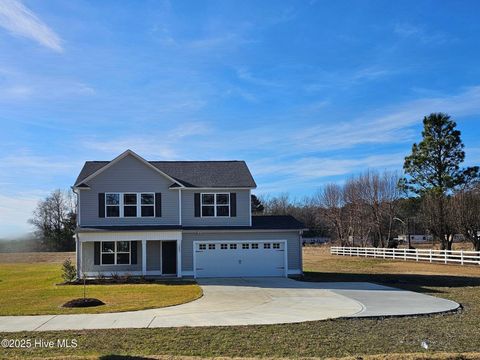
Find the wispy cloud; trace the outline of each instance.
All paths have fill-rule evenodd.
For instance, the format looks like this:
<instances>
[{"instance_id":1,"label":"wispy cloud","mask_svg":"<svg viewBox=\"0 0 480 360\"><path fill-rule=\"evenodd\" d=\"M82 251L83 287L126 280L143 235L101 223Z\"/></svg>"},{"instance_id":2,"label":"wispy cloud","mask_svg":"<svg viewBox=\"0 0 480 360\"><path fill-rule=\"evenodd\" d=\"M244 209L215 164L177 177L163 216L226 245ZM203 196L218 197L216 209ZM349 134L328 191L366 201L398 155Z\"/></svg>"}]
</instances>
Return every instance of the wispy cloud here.
<instances>
[{"instance_id":1,"label":"wispy cloud","mask_svg":"<svg viewBox=\"0 0 480 360\"><path fill-rule=\"evenodd\" d=\"M19 70L13 67L0 67L0 101L25 100L40 99L38 100L55 99L72 96L91 96L96 94L95 89L90 85L84 82L65 77L57 76L47 76L33 72L27 72Z\"/></svg>"},{"instance_id":2,"label":"wispy cloud","mask_svg":"<svg viewBox=\"0 0 480 360\"><path fill-rule=\"evenodd\" d=\"M308 158L315 154L352 149L362 145L402 145L414 141L418 135L415 126L420 125L424 115L434 112L441 111L450 113L453 117L480 114L480 86L469 88L458 94L447 96L421 99L385 107L365 113L351 119L337 119L334 123L320 119L317 125L301 125L297 122L287 121L286 123L278 122L276 126L268 125L260 125L243 129L226 129L203 122L190 122L168 131L156 130L141 137L122 134L108 141L92 139L80 141L86 148L98 150L112 157L128 148L138 151L147 157L166 159L198 159L200 153L202 159L253 157L258 158L259 153L273 153L276 157L275 161L282 162L287 157ZM310 115L321 117L321 109L329 103L320 101L313 104ZM292 113L283 115L288 119L297 118L300 109L296 108Z\"/></svg>"},{"instance_id":3,"label":"wispy cloud","mask_svg":"<svg viewBox=\"0 0 480 360\"><path fill-rule=\"evenodd\" d=\"M262 184L256 193L275 193L284 192L288 189L301 187L310 188L317 188L326 182L342 180L346 176L364 171L365 169L394 170L400 169L405 155L404 153L393 153L389 154L358 156L354 157L346 155L340 156L306 157L279 162L277 159L264 159L257 161L253 161L248 164L255 175L258 183ZM271 174L276 174L272 181Z\"/></svg>"},{"instance_id":4,"label":"wispy cloud","mask_svg":"<svg viewBox=\"0 0 480 360\"><path fill-rule=\"evenodd\" d=\"M286 176L293 176L303 180L342 175L349 174L358 170L372 167L381 168L385 168L397 167L404 157L404 153L392 153L394 154L372 155L361 157L336 156L334 157L305 157L280 163L272 160L275 159L263 159L259 161L255 161L251 163L254 173L259 176L267 174L280 174Z\"/></svg>"},{"instance_id":5,"label":"wispy cloud","mask_svg":"<svg viewBox=\"0 0 480 360\"><path fill-rule=\"evenodd\" d=\"M184 159L185 153L178 150L180 149L187 148L186 142L189 143L192 138L209 133L211 129L207 123L197 122L195 123L188 123L182 124L172 130L163 132L160 138L157 134L141 136L130 136L126 137L122 136L115 139L109 140L92 139L92 138L81 140L79 145L88 150L95 150L99 156L106 156L108 159L116 156L127 149L131 149L142 156L152 160L177 160Z\"/></svg>"},{"instance_id":6,"label":"wispy cloud","mask_svg":"<svg viewBox=\"0 0 480 360\"><path fill-rule=\"evenodd\" d=\"M259 77L252 74L248 69L244 67L236 68L236 72L238 79L256 85L267 87L277 87L281 86L281 84L275 81Z\"/></svg>"},{"instance_id":7,"label":"wispy cloud","mask_svg":"<svg viewBox=\"0 0 480 360\"><path fill-rule=\"evenodd\" d=\"M415 135L410 127L420 123L424 115L440 111L449 113L455 117L474 114L480 114L480 86L467 88L464 92L455 95L422 99L380 109L372 113L365 114L357 118L338 122L332 125L320 125L303 129L294 134L290 145L298 148L298 144L305 149L311 149L315 151L328 150L336 150L350 148L358 145L365 144L402 143L412 140Z\"/></svg>"},{"instance_id":8,"label":"wispy cloud","mask_svg":"<svg viewBox=\"0 0 480 360\"><path fill-rule=\"evenodd\" d=\"M62 42L59 36L43 22L29 9L19 1L15 0L0 0L0 26L4 28L13 34L34 40L46 47L57 52L62 52L63 50L61 44Z\"/></svg>"},{"instance_id":9,"label":"wispy cloud","mask_svg":"<svg viewBox=\"0 0 480 360\"><path fill-rule=\"evenodd\" d=\"M4 85L0 89L0 101L23 100L40 99L38 100L55 99L71 96L91 96L96 94L95 90L90 86L83 83L57 80L53 79L36 79L21 80L17 82L4 82L0 81L0 85Z\"/></svg>"},{"instance_id":10,"label":"wispy cloud","mask_svg":"<svg viewBox=\"0 0 480 360\"><path fill-rule=\"evenodd\" d=\"M399 69L392 69L388 67L376 65L367 66L349 70L333 72L329 71L317 70L313 76L314 80L306 83L302 87L307 92L316 92L324 90L332 90L336 91L341 90L350 89L355 86L375 81L380 81L407 71L405 68Z\"/></svg>"},{"instance_id":11,"label":"wispy cloud","mask_svg":"<svg viewBox=\"0 0 480 360\"><path fill-rule=\"evenodd\" d=\"M394 26L394 33L401 37L406 38L418 39L421 42L425 44L431 43L440 44L452 40L452 37L444 33L427 31L423 26L416 25L409 23L399 23Z\"/></svg>"}]
</instances>

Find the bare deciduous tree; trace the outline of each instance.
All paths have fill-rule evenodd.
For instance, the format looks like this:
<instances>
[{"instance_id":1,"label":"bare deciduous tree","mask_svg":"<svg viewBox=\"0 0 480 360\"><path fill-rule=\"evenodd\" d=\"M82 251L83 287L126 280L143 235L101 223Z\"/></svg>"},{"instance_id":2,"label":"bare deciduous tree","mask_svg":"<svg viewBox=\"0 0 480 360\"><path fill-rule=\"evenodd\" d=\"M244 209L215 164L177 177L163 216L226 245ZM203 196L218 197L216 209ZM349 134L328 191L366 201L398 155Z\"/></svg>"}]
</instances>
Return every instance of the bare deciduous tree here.
<instances>
[{"instance_id":1,"label":"bare deciduous tree","mask_svg":"<svg viewBox=\"0 0 480 360\"><path fill-rule=\"evenodd\" d=\"M335 235L342 245L343 246L348 245L348 237L349 229L345 217L345 202L343 189L340 185L334 184L328 184L318 191L314 198L314 203L321 209L321 213L329 222Z\"/></svg>"},{"instance_id":2,"label":"bare deciduous tree","mask_svg":"<svg viewBox=\"0 0 480 360\"><path fill-rule=\"evenodd\" d=\"M442 249L451 250L456 230L453 213L452 200L451 196L444 196L443 194L433 193L427 193L422 196L421 209L422 218L426 228L430 231L434 238L439 240L442 247Z\"/></svg>"},{"instance_id":3,"label":"bare deciduous tree","mask_svg":"<svg viewBox=\"0 0 480 360\"><path fill-rule=\"evenodd\" d=\"M472 243L475 250L480 252L480 189L478 187L472 190L462 190L455 194L451 201L452 201L452 211L454 222L459 233L463 234L466 239Z\"/></svg>"},{"instance_id":4,"label":"bare deciduous tree","mask_svg":"<svg viewBox=\"0 0 480 360\"><path fill-rule=\"evenodd\" d=\"M33 218L28 221L36 227L36 233L42 244L47 250L54 251L72 251L75 247L75 243L73 237L76 224L76 218L74 202L71 192L65 191L58 189L48 196L43 200L39 202L33 213Z\"/></svg>"}]
</instances>

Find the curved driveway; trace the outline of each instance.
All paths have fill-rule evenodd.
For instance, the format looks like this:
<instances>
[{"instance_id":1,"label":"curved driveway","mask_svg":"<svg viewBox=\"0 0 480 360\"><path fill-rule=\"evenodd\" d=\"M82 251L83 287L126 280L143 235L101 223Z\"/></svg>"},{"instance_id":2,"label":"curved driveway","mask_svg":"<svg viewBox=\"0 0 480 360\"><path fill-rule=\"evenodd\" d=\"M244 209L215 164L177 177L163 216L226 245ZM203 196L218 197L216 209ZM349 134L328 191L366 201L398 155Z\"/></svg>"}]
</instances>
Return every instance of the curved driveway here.
<instances>
[{"instance_id":1,"label":"curved driveway","mask_svg":"<svg viewBox=\"0 0 480 360\"><path fill-rule=\"evenodd\" d=\"M200 279L199 283L204 291L204 296L198 300L185 304L165 308L116 313L59 315L21 316L0 316L0 332L121 328L248 325L286 323L320 320L342 317L384 316L399 315L411 315L444 312L456 309L460 306L455 302L422 294L369 283L338 283L304 282L283 278L241 278L237 279Z\"/></svg>"}]
</instances>

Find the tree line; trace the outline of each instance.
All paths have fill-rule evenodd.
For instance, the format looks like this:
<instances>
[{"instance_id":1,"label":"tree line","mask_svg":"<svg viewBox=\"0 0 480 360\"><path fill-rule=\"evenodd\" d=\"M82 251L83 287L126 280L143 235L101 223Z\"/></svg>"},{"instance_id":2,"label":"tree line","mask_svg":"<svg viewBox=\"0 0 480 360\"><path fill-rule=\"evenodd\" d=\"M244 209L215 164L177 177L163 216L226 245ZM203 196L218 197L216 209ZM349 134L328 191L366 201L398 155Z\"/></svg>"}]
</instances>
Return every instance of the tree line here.
<instances>
[{"instance_id":1,"label":"tree line","mask_svg":"<svg viewBox=\"0 0 480 360\"><path fill-rule=\"evenodd\" d=\"M474 249L480 251L480 203L479 166L461 167L465 157L464 146L455 122L447 114L433 113L423 119L422 141L413 144L411 154L405 158L403 175L397 172L368 170L358 175L352 176L343 183L330 183L323 186L312 196L308 196L299 201L291 201L287 193L274 197L259 197L264 207L263 214L290 214L302 221L311 230L305 235L329 236L343 245L358 246L392 247L397 245L394 239L400 234L430 234L435 242L439 243L442 249L451 250L455 235L461 235L473 245Z\"/></svg>"}]
</instances>

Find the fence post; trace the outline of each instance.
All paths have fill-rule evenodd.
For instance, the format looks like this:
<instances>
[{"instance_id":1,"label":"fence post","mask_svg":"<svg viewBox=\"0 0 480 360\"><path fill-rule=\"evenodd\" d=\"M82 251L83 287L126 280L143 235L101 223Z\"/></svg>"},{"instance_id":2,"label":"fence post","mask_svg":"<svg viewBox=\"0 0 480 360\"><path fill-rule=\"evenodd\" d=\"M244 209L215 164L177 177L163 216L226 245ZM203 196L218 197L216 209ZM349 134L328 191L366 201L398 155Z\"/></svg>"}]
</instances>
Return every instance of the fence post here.
<instances>
[{"instance_id":1,"label":"fence post","mask_svg":"<svg viewBox=\"0 0 480 360\"><path fill-rule=\"evenodd\" d=\"M444 250L444 262L446 265L448 261L447 260L447 251L449 250Z\"/></svg>"},{"instance_id":2,"label":"fence post","mask_svg":"<svg viewBox=\"0 0 480 360\"><path fill-rule=\"evenodd\" d=\"M464 262L463 249L459 252L461 252L461 265L464 265Z\"/></svg>"},{"instance_id":3,"label":"fence post","mask_svg":"<svg viewBox=\"0 0 480 360\"><path fill-rule=\"evenodd\" d=\"M408 260L406 259L407 255L407 250L405 247L404 252L404 261Z\"/></svg>"},{"instance_id":4,"label":"fence post","mask_svg":"<svg viewBox=\"0 0 480 360\"><path fill-rule=\"evenodd\" d=\"M394 248L392 248L393 258L394 260L395 258L395 253L396 249Z\"/></svg>"},{"instance_id":5,"label":"fence post","mask_svg":"<svg viewBox=\"0 0 480 360\"><path fill-rule=\"evenodd\" d=\"M415 249L416 259L417 263L419 260L419 254L418 249Z\"/></svg>"},{"instance_id":6,"label":"fence post","mask_svg":"<svg viewBox=\"0 0 480 360\"><path fill-rule=\"evenodd\" d=\"M429 249L429 262L432 263L432 249Z\"/></svg>"},{"instance_id":7,"label":"fence post","mask_svg":"<svg viewBox=\"0 0 480 360\"><path fill-rule=\"evenodd\" d=\"M382 249L383 253L383 259L387 258L386 257L385 254L385 248Z\"/></svg>"}]
</instances>

